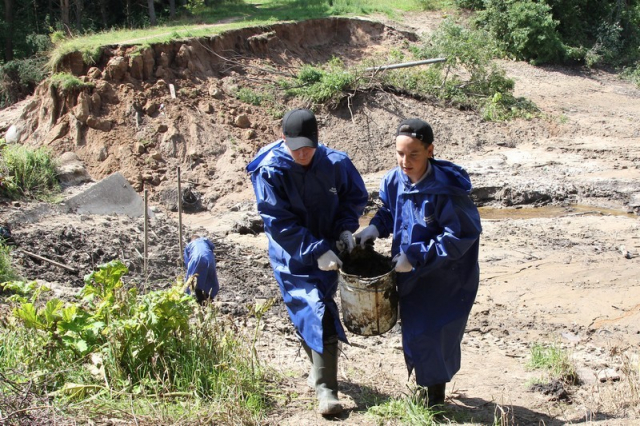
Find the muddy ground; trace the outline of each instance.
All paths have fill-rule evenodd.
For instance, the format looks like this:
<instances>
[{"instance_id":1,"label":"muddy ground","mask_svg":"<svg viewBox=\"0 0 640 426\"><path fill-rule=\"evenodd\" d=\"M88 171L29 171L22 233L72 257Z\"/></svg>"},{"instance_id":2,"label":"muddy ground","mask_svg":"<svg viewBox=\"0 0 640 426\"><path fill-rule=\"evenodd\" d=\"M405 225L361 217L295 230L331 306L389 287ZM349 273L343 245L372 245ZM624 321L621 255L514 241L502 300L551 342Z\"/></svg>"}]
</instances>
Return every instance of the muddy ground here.
<instances>
[{"instance_id":1,"label":"muddy ground","mask_svg":"<svg viewBox=\"0 0 640 426\"><path fill-rule=\"evenodd\" d=\"M401 117L417 116L428 120L434 128L436 156L462 164L471 174L483 222L480 259L481 285L463 343L462 368L447 388L447 419L464 424L561 424L574 423L625 425L640 422L638 383L640 347L640 90L609 73L558 67L538 68L522 62L499 63L516 82L515 93L536 103L545 116L539 119L492 123L482 121L477 114L429 102L421 102L382 91L355 94L347 104L319 112L321 139L328 145L348 152L374 195L383 173L395 164L392 133ZM182 90L175 99L157 75L137 80L131 70L117 82L105 59L101 77L94 74L97 90L107 100L103 82L108 82L114 101L88 105L92 115L111 124L101 130L71 103L60 109L58 121L42 119L48 101L45 92L0 115L3 126L21 118L23 144L48 146L58 152L75 151L94 182L119 169L137 189L149 188L155 217L150 224L149 274L142 273L143 222L140 218L65 214L56 205L2 203L1 212L20 248L67 265L72 271L37 259L21 251L14 251L15 263L23 276L49 283L59 295L73 294L94 266L119 257L131 268L126 284L150 288L168 287L181 273L177 218L171 194L176 182L176 165L182 166L184 180L198 196L202 210L183 214L184 235L205 234L215 242L221 290L217 301L222 311L245 321L249 304L272 297L278 301L267 315L258 347L263 363L283 373L285 400L268 419L267 424L377 424L365 413L369 405L408 393L412 385L404 366L398 325L377 338L351 335L340 359L340 392L348 410L338 419L326 420L314 414L314 395L306 386L307 365L288 320L266 257L266 239L255 211L250 183L242 169L258 148L276 138L279 121L261 107L247 106L228 94L230 84L246 86L274 79L265 69L287 72L304 62L321 62L335 54L354 63L419 38L438 25L440 15L427 14L405 23L342 22L338 37L319 38L317 28L334 28L317 22L279 27L251 43L235 43L236 66L201 65L210 75L178 62L155 62L154 71L164 66L162 77ZM543 374L526 368L532 344L555 343L570 352L581 380L575 385L552 383L533 390L531 384ZM389 241L377 241L376 250L388 253ZM236 119L244 114L251 124L244 129ZM77 184L66 189L68 196L85 188ZM235 40L253 38L241 33Z\"/></svg>"}]
</instances>

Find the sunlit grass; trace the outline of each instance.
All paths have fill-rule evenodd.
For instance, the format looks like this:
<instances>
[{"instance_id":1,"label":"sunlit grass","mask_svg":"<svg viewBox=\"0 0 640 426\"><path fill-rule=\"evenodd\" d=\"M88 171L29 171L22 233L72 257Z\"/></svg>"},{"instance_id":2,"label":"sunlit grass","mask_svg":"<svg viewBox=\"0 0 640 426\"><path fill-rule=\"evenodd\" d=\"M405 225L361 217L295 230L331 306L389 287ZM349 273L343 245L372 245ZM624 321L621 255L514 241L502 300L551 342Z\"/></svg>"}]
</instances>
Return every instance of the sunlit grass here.
<instances>
[{"instance_id":1,"label":"sunlit grass","mask_svg":"<svg viewBox=\"0 0 640 426\"><path fill-rule=\"evenodd\" d=\"M188 19L183 18L170 24L140 29L118 29L65 39L57 43L50 56L49 67L53 70L63 57L72 52L80 51L88 64L98 56L102 46L126 45L147 45L167 43L172 41L196 37L209 37L226 31L245 27L270 25L276 22L296 21L334 16L364 15L376 13L381 13L397 19L405 12L425 9L423 3L417 0L402 0L398 1L382 0L334 0L331 5L328 0L263 0L243 3L228 3L194 10L194 16Z\"/></svg>"}]
</instances>

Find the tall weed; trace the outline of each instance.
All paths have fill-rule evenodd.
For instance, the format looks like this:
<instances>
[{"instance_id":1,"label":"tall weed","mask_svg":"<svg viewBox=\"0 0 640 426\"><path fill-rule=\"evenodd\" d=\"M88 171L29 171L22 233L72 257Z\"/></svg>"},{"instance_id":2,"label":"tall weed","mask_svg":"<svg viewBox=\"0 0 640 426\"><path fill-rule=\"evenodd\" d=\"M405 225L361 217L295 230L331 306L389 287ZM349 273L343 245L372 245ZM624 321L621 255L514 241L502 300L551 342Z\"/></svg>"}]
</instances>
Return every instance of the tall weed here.
<instances>
[{"instance_id":1,"label":"tall weed","mask_svg":"<svg viewBox=\"0 0 640 426\"><path fill-rule=\"evenodd\" d=\"M28 198L43 199L59 191L59 186L56 169L57 163L49 152L44 148L39 148L34 150L18 144L11 144L0 147L0 195L13 199Z\"/></svg>"},{"instance_id":2,"label":"tall weed","mask_svg":"<svg viewBox=\"0 0 640 426\"><path fill-rule=\"evenodd\" d=\"M0 325L0 345L4 351L0 367L0 374L15 382L32 381L34 392L58 398L58 405L70 400L86 414L99 402L101 409L119 410L124 403L141 412L149 412L154 400L170 398L176 404L168 403L176 412L164 413L172 422L188 414L214 422L255 423L270 404L266 389L266 372L254 364L250 347L251 336L244 336L229 320L221 318L212 306L200 308L191 296L185 294L182 286L178 284L168 290L139 295L135 288L126 288L121 279L128 270L120 261L113 261L85 277L85 285L79 294L80 302L70 303L53 298L41 302L42 291L38 290L29 295L17 295L13 299L13 316L6 325ZM208 407L197 413L181 408L185 399L206 402ZM13 346L14 336L18 336L24 343Z\"/></svg>"}]
</instances>

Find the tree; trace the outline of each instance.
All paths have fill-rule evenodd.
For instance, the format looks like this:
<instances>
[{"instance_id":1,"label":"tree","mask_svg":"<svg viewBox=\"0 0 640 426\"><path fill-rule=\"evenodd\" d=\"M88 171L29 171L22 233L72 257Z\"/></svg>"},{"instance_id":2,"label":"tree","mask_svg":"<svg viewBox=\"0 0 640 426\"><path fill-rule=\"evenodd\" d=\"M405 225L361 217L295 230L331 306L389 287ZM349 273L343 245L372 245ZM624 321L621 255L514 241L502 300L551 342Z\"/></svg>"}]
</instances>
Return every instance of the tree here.
<instances>
[{"instance_id":1,"label":"tree","mask_svg":"<svg viewBox=\"0 0 640 426\"><path fill-rule=\"evenodd\" d=\"M154 5L154 0L148 0L148 6L149 12L150 24L153 26L157 25L157 23Z\"/></svg>"},{"instance_id":2,"label":"tree","mask_svg":"<svg viewBox=\"0 0 640 426\"><path fill-rule=\"evenodd\" d=\"M13 58L13 34L14 12L14 0L4 0L5 10L4 18L6 27L5 42L5 49L4 58L5 62L11 61Z\"/></svg>"}]
</instances>

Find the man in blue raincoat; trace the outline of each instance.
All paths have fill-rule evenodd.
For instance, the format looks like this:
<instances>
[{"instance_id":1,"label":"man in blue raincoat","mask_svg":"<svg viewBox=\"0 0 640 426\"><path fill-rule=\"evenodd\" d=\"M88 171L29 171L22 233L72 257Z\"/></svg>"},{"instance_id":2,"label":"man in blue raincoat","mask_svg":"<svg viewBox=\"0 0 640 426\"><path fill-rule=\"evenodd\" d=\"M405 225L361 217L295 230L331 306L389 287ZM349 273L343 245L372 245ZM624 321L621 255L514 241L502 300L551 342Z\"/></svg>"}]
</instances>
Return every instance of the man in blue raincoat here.
<instances>
[{"instance_id":1,"label":"man in blue raincoat","mask_svg":"<svg viewBox=\"0 0 640 426\"><path fill-rule=\"evenodd\" d=\"M397 274L404 355L409 374L415 369L417 385L427 388L427 406L444 404L446 384L460 368L461 352L460 345L468 318L477 293L479 282L478 256L481 227L479 212L470 197L472 187L467 171L449 161L433 159L433 133L429 124L419 119L408 119L400 123L396 135L396 152L398 167L387 173L381 182L380 197L383 204L367 227L354 236L361 244L379 237L392 236L392 253Z\"/></svg>"},{"instance_id":2,"label":"man in blue raincoat","mask_svg":"<svg viewBox=\"0 0 640 426\"><path fill-rule=\"evenodd\" d=\"M208 300L213 300L219 290L219 286L216 269L216 263L214 251L214 244L207 238L197 236L193 236L190 242L186 245L183 255L185 265L187 269L185 277L185 282L191 277L195 275L194 291L197 302L201 304ZM186 292L191 295L191 289L187 287Z\"/></svg>"},{"instance_id":3,"label":"man in blue raincoat","mask_svg":"<svg viewBox=\"0 0 640 426\"><path fill-rule=\"evenodd\" d=\"M359 228L359 219L368 200L368 196L363 180L346 154L319 143L316 117L310 110L296 108L285 115L282 122L283 138L261 149L246 169L250 173L256 197L258 210L263 220L269 244L269 258L288 312L312 364L308 382L316 391L319 403L319 412L324 415L334 415L343 411L337 395L338 340L347 342L334 299L338 282L337 271L342 264L337 254L343 250L352 250L355 244L352 233Z\"/></svg>"}]
</instances>

